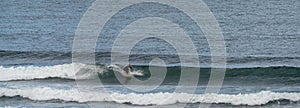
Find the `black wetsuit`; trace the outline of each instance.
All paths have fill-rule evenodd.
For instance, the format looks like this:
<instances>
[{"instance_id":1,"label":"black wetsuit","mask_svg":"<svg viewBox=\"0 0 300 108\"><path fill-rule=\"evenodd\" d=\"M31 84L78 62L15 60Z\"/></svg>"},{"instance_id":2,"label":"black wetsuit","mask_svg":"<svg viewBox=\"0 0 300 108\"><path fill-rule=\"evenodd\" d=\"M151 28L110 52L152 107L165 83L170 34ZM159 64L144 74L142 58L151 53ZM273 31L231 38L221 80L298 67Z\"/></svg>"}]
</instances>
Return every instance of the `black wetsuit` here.
<instances>
[{"instance_id":1,"label":"black wetsuit","mask_svg":"<svg viewBox=\"0 0 300 108\"><path fill-rule=\"evenodd\" d=\"M124 71L128 73L131 71L129 70L133 67L127 66L123 68Z\"/></svg>"}]
</instances>

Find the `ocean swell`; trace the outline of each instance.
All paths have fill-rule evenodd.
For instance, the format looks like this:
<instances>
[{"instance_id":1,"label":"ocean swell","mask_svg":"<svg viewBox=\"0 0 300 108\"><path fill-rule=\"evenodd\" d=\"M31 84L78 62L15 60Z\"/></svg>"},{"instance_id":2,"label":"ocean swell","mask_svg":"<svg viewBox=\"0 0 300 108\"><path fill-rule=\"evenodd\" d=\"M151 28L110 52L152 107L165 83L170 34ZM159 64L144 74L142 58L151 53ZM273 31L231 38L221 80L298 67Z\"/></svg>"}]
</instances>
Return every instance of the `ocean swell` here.
<instances>
[{"instance_id":1,"label":"ocean swell","mask_svg":"<svg viewBox=\"0 0 300 108\"><path fill-rule=\"evenodd\" d=\"M88 79L92 77L95 78L97 77L101 79L115 79L115 73L112 71L122 71L122 67L121 69L120 65L118 70L112 70L103 65L97 65L95 66L77 63L70 64L65 64L49 66L26 66L8 67L0 66L0 81L7 81L24 80L45 79L50 78L73 79L71 80L80 79ZM296 78L300 77L299 73L300 69L299 67L290 67L281 66L277 67L265 67L243 68L230 68L226 69L226 77L251 77L249 76L268 78L276 78L281 77L292 78ZM181 75L181 68L183 67L177 66L167 66L167 73L166 80L172 81ZM148 66L135 65L136 72L140 71L143 76L138 76L138 77L146 79L152 76ZM200 76L204 78L209 78L211 70L211 68L201 68ZM152 66L153 68L157 67L158 68L162 68L159 66ZM196 68L194 67L187 67L190 68ZM134 72L131 73L134 74Z\"/></svg>"}]
</instances>

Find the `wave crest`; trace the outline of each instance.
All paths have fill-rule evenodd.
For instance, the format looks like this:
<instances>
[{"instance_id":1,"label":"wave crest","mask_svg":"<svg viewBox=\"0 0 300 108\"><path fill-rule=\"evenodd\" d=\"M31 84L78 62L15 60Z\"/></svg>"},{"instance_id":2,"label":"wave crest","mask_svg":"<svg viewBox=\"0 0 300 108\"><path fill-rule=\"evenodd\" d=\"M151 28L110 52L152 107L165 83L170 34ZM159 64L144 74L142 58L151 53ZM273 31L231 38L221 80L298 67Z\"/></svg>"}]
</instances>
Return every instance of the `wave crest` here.
<instances>
[{"instance_id":1,"label":"wave crest","mask_svg":"<svg viewBox=\"0 0 300 108\"><path fill-rule=\"evenodd\" d=\"M62 78L71 79L87 77L88 76L81 76L75 75L83 68L87 66L84 64L61 64L63 65L47 66L40 66L42 67L36 66L28 66L10 67L6 67L0 66L0 81L22 80L43 79L46 78Z\"/></svg>"}]
</instances>

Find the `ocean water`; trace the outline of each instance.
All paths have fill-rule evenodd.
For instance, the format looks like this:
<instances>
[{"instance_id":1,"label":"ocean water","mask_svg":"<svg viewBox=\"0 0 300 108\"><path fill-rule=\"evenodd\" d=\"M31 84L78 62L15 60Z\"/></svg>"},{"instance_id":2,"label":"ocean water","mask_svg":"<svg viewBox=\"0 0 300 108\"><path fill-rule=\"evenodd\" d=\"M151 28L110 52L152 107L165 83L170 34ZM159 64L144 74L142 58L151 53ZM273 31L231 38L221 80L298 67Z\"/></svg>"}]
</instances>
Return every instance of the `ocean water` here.
<instances>
[{"instance_id":1,"label":"ocean water","mask_svg":"<svg viewBox=\"0 0 300 108\"><path fill-rule=\"evenodd\" d=\"M141 13L135 12L130 8L119 16L112 17L118 22L110 23L105 28L111 31L104 31L97 41L95 52L95 64L87 64L83 62L72 62L72 55L74 38L77 27L82 17L94 2L93 0L5 0L0 3L0 100L0 107L10 108L19 107L31 108L36 107L54 108L59 107L80 108L97 107L102 108L113 107L158 107L175 108L188 107L196 108L203 105L209 105L213 108L225 107L229 108L244 107L264 108L283 107L300 107L300 102L300 18L300 1L296 0L204 0L218 22L224 37L227 63L224 81L219 93L205 93L211 75L212 65L212 57L207 40L201 31L191 28L191 37L199 59L200 66L188 65L181 66L180 55L187 56L194 55L188 52L179 55L176 49L169 43L159 38L152 37L140 41L130 50L129 62L134 67L133 72L142 73L142 77L138 75L131 79L120 79L121 67L128 64L120 61L112 65L111 54L129 50L122 46L117 46L118 49L124 49L119 52L111 52L112 45L115 38L112 32L116 32L121 26L130 22L122 19L138 18ZM162 15L176 15L182 11L162 11L165 7L159 7L150 3L146 3L135 8ZM197 79L184 78L189 82L184 85L180 85L182 73L182 69L196 70L191 75L196 75ZM167 29L162 25L153 24L146 27L150 29L162 30ZM155 84L133 83L137 80L146 81L151 79L160 83ZM171 17L174 22L184 22L189 19L179 17ZM151 63L158 58L164 62L159 64ZM184 41L175 39L180 45L185 46ZM182 27L193 26L187 22ZM175 92L179 88L187 92ZM117 71L108 67L114 65ZM128 39L136 39L129 35ZM133 30L132 35L137 33Z\"/></svg>"}]
</instances>

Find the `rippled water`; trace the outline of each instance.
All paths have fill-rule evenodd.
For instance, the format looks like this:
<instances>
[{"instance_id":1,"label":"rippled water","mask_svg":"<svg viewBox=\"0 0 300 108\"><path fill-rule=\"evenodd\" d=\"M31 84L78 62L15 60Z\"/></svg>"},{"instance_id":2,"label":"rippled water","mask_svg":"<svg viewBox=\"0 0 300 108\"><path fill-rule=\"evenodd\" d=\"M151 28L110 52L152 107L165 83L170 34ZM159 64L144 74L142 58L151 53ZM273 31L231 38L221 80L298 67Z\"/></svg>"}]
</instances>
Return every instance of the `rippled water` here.
<instances>
[{"instance_id":1,"label":"rippled water","mask_svg":"<svg viewBox=\"0 0 300 108\"><path fill-rule=\"evenodd\" d=\"M207 100L208 103L215 103L211 107L249 107L246 105L254 105L254 107L299 107L299 93L300 41L300 2L297 0L233 0L204 0L219 23L224 36L227 55L227 71L224 83L219 95L210 95L218 99ZM74 36L79 22L82 16L94 1L90 0L5 0L0 3L0 94L0 107L10 106L15 107L88 107L86 103L90 102L83 102L76 94L76 84L74 80L74 76L72 60L72 48ZM154 93L158 99L162 99L175 89L180 75L180 60L176 51L173 46L161 39L155 38L148 38L136 44L131 51L130 62L136 68L144 71L146 76L139 78L145 80L151 76L148 65L153 59L158 57L164 61L168 67L167 76L163 85L150 93ZM90 98L99 102L92 102L92 104L101 107L113 106L116 107L144 107L151 102L155 105L146 107L157 107L155 99L150 98L146 98L149 92L142 96L136 94L127 95L129 93L136 93L123 87L118 82L112 72L103 67L110 64L111 51L112 43L114 38L110 32L103 32L104 36L99 38L96 49L96 59L97 65L101 71L109 71L105 74L92 75L100 78L105 83L105 87L87 88L91 94L95 91L105 88L110 90L119 95L126 94L128 98L124 98L129 101L106 101L102 98ZM208 44L205 37L200 30L190 30L195 34L191 36L197 50L201 68L199 83L196 92L199 98L204 91L208 80L211 60L211 55ZM194 100L195 104L187 100L180 100L180 97L189 97L189 93L185 95L175 94L177 98L167 101L168 105L163 105L160 107L179 107L184 103L190 103L190 107L197 107L198 103L206 103L202 100ZM172 14L179 13L179 11L162 12L158 11L156 6L146 5L138 9L149 8L147 11L154 12L161 14ZM122 24L128 23L126 19L107 26L108 29L113 31ZM158 25L149 25L147 28L163 29L165 27ZM137 14L126 14L125 17L132 18L138 17ZM186 20L174 16L173 21L184 21ZM139 97L145 97L149 102L143 102ZM83 64L75 64L75 67L84 67ZM125 16L115 16L115 19L121 19ZM190 56L193 54L185 53L184 56ZM128 38L135 38L135 36L129 36ZM239 95L239 93L251 95ZM184 26L192 26L188 24ZM184 41L181 45L185 45ZM155 93L165 92L161 94Z\"/></svg>"}]
</instances>

